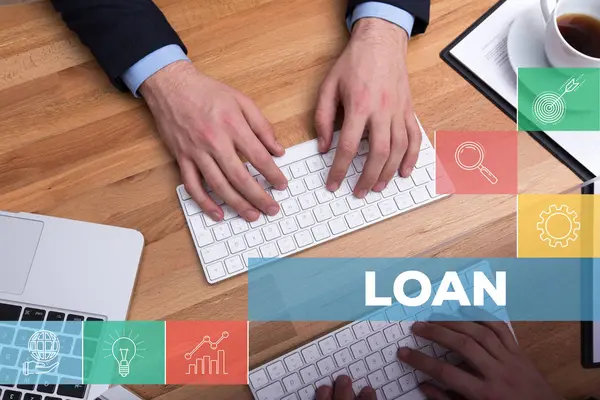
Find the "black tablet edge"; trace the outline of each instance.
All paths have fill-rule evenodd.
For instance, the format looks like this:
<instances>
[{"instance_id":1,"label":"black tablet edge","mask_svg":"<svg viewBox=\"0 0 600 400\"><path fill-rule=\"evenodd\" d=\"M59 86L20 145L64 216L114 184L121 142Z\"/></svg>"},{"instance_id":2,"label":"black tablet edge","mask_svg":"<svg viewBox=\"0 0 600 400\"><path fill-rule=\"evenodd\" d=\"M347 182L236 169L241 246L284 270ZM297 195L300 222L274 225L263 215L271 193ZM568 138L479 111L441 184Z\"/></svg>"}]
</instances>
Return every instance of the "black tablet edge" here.
<instances>
[{"instance_id":1,"label":"black tablet edge","mask_svg":"<svg viewBox=\"0 0 600 400\"><path fill-rule=\"evenodd\" d=\"M587 369L600 368L600 361L594 362L593 358L594 334L594 321L581 321L581 363L582 367ZM586 264L582 264L582 299L585 301L591 298L594 289L593 278L594 275L592 269L594 267L593 260L588 260L592 263L590 267L586 269ZM594 194L594 184L592 184L582 188L582 194L586 195L590 195ZM595 240L593 236L591 240ZM593 214L591 217L594 218Z\"/></svg>"},{"instance_id":2,"label":"black tablet edge","mask_svg":"<svg viewBox=\"0 0 600 400\"><path fill-rule=\"evenodd\" d=\"M485 97L495 105L516 123L517 116L517 112L515 108L466 67L449 52L477 27L499 8L507 0L500 0L482 16L466 30L462 33L440 52L440 56L442 60L460 75ZM574 173L577 177L583 181L587 181L594 178L595 175L544 132L528 132L531 137Z\"/></svg>"}]
</instances>

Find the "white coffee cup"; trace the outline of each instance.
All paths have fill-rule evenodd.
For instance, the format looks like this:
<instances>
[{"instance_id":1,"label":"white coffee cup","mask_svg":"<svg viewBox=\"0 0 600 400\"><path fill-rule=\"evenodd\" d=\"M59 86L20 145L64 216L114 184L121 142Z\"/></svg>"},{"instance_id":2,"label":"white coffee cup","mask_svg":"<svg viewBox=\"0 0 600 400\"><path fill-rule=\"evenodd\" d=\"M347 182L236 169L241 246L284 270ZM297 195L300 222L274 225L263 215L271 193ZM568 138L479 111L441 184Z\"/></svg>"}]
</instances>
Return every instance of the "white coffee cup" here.
<instances>
[{"instance_id":1,"label":"white coffee cup","mask_svg":"<svg viewBox=\"0 0 600 400\"><path fill-rule=\"evenodd\" d=\"M582 53L570 45L565 39L560 32L557 20L562 16L568 14L582 14L591 16L600 20L600 1L596 0L541 0L541 6L543 14L547 24L545 36L545 49L548 59L553 67L558 68L600 68L600 58L595 58Z\"/></svg>"}]
</instances>

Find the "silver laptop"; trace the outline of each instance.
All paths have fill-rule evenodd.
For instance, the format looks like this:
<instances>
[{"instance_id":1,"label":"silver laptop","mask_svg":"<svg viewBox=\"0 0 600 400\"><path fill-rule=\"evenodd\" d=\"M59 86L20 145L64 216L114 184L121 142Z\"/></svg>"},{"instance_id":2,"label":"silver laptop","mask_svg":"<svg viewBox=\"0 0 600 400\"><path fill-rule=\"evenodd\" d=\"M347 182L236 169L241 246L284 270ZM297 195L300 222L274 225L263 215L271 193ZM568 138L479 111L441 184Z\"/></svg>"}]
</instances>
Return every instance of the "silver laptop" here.
<instances>
[{"instance_id":1,"label":"silver laptop","mask_svg":"<svg viewBox=\"0 0 600 400\"><path fill-rule=\"evenodd\" d=\"M47 363L48 368L58 364L51 373L37 372L35 363L31 364L31 341L34 334L50 323L54 326L75 326L61 321L110 320L120 321L126 318L144 243L143 235L133 230L31 214L0 212L0 398L12 400L71 399L94 399L107 389L109 385L60 384L67 382L58 378L61 366L77 360L81 363L81 338L79 332L60 331L58 335L60 348L54 364ZM24 370L26 363L32 371Z\"/></svg>"}]
</instances>

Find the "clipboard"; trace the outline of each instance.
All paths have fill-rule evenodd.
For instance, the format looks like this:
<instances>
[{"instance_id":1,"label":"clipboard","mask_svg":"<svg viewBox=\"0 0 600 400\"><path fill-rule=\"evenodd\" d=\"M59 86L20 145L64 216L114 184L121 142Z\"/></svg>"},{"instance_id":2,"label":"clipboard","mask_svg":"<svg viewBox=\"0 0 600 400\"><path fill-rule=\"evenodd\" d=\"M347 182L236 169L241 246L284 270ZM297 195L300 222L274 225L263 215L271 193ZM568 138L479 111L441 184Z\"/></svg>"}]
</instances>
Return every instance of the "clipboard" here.
<instances>
[{"instance_id":1,"label":"clipboard","mask_svg":"<svg viewBox=\"0 0 600 400\"><path fill-rule=\"evenodd\" d=\"M476 28L506 2L506 0L500 0L466 30L441 51L440 58L444 61L484 96L516 123L518 110L507 101L486 83L470 70L451 54L451 50L472 32ZM527 132L537 142L578 176L584 182L594 179L595 175L545 133L540 131ZM600 361L595 362L593 358L593 351L595 330L593 322L585 321L581 323L581 363L584 368L600 368ZM588 260L583 260L582 265L582 295L584 299L592 299L591 269ZM594 185L589 185L582 188L582 194L594 194ZM600 346L600 342L595 345Z\"/></svg>"},{"instance_id":2,"label":"clipboard","mask_svg":"<svg viewBox=\"0 0 600 400\"><path fill-rule=\"evenodd\" d=\"M464 32L460 35L441 51L440 56L445 62L468 82L516 123L517 117L517 110L485 82L467 68L457 59L451 54L451 50L500 7L507 1L505 0L500 0ZM583 182L593 179L595 175L544 132L528 132L531 137L578 176Z\"/></svg>"}]
</instances>

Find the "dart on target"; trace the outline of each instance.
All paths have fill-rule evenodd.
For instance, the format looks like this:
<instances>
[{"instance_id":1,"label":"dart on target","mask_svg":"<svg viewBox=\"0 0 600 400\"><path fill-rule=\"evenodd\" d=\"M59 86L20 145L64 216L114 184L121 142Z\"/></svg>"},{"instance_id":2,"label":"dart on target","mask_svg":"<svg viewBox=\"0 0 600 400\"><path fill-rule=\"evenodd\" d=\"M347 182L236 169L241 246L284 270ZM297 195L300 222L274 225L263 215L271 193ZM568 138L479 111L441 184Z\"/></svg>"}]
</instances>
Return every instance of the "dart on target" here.
<instances>
[{"instance_id":1,"label":"dart on target","mask_svg":"<svg viewBox=\"0 0 600 400\"><path fill-rule=\"evenodd\" d=\"M583 75L576 79L572 77L561 87L562 91L562 95L551 91L546 91L539 94L534 100L532 108L533 114L538 121L545 125L555 125L559 123L565 118L567 111L567 107L565 99L565 95L577 91L585 81L582 81Z\"/></svg>"}]
</instances>

